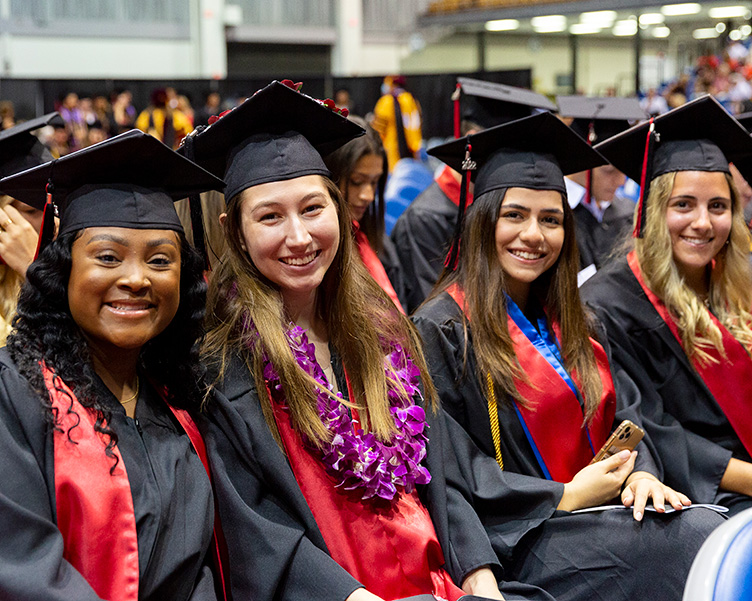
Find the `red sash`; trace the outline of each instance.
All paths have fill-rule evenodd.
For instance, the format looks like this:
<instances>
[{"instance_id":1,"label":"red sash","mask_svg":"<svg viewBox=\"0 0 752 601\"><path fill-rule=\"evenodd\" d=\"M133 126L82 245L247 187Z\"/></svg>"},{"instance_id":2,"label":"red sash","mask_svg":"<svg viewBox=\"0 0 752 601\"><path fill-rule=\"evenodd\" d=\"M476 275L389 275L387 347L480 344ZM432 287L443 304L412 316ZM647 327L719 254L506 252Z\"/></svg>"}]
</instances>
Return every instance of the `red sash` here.
<instances>
[{"instance_id":1,"label":"red sash","mask_svg":"<svg viewBox=\"0 0 752 601\"><path fill-rule=\"evenodd\" d=\"M388 277L382 264L377 255L370 245L367 236L357 227L357 222L353 222L355 239L360 256L367 269L373 278L392 300L399 310L404 314L404 310L401 305L394 289Z\"/></svg>"},{"instance_id":2,"label":"red sash","mask_svg":"<svg viewBox=\"0 0 752 601\"><path fill-rule=\"evenodd\" d=\"M461 183L455 178L453 170L447 166L445 166L436 178L435 181L444 194L448 197L455 206L459 207L459 202L461 191ZM468 191L467 206L468 207L472 204L473 200L472 194Z\"/></svg>"},{"instance_id":3,"label":"red sash","mask_svg":"<svg viewBox=\"0 0 752 601\"><path fill-rule=\"evenodd\" d=\"M336 489L321 462L305 449L299 434L293 429L289 414L284 406L272 400L275 421L296 480L311 510L332 558L369 591L388 601L417 595L430 593L440 599L455 601L464 594L452 581L447 572L441 568L444 558L430 516L415 492L409 495L403 492L390 503L376 504Z\"/></svg>"},{"instance_id":4,"label":"red sash","mask_svg":"<svg viewBox=\"0 0 752 601\"><path fill-rule=\"evenodd\" d=\"M521 398L526 401L526 407L514 403L523 427L532 439L533 450L539 455L553 480L566 483L570 481L581 469L589 464L597 450L604 444L612 427L615 413L615 392L606 352L597 341L590 339L594 352L603 390L599 407L591 420L585 428L582 407L577 397L562 377L519 328L512 318L508 316L508 329L515 347L515 353L524 373L528 374L534 381L527 382L515 378L515 385ZM446 290L467 316L463 291L455 283ZM558 324L553 324L554 333L559 341L561 337ZM580 384L574 372L571 377L579 390Z\"/></svg>"},{"instance_id":5,"label":"red sash","mask_svg":"<svg viewBox=\"0 0 752 601\"><path fill-rule=\"evenodd\" d=\"M111 450L118 460L117 467L110 473L113 460L105 455L102 437L94 429L96 415L82 406L68 386L42 363L43 377L51 399L53 409L57 411L58 427L53 432L55 485L57 524L64 541L63 557L87 580L99 597L108 601L137 601L139 582L138 546L134 506L125 464L117 445ZM188 412L167 404L185 431L211 479L208 461L203 439ZM215 509L215 524L213 540L213 552L223 597L227 599L224 571L220 555L220 542L223 538ZM75 445L68 439L69 432Z\"/></svg>"},{"instance_id":6,"label":"red sash","mask_svg":"<svg viewBox=\"0 0 752 601\"><path fill-rule=\"evenodd\" d=\"M703 350L718 362L703 364L696 358L690 360L692 365L709 390L729 421L748 453L752 454L752 416L750 412L750 402L752 402L752 359L745 349L709 310L710 319L721 330L723 347L726 354L725 359L713 346ZM632 250L628 255L629 266L650 302L682 346L682 340L676 324L667 307L645 283L636 253Z\"/></svg>"}]
</instances>

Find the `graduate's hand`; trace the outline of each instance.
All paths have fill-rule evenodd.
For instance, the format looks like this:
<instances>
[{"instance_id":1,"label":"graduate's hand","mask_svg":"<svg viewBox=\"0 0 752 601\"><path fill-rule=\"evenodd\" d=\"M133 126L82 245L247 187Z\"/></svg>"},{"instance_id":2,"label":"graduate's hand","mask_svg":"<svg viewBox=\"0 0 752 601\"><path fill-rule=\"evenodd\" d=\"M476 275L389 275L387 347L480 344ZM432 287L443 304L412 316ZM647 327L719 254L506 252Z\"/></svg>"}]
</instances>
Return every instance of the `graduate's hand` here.
<instances>
[{"instance_id":1,"label":"graduate's hand","mask_svg":"<svg viewBox=\"0 0 752 601\"><path fill-rule=\"evenodd\" d=\"M38 241L38 234L31 225L13 205L7 205L0 209L0 250L0 255L7 265L21 276L25 278L26 270L33 261Z\"/></svg>"},{"instance_id":2,"label":"graduate's hand","mask_svg":"<svg viewBox=\"0 0 752 601\"><path fill-rule=\"evenodd\" d=\"M580 470L569 483L565 484L563 495L557 509L571 511L600 505L618 496L622 485L633 469L637 453L636 451L623 450L609 458L587 466Z\"/></svg>"},{"instance_id":3,"label":"graduate's hand","mask_svg":"<svg viewBox=\"0 0 752 601\"><path fill-rule=\"evenodd\" d=\"M466 594L498 600L504 600L504 598L499 590L497 581L491 569L487 567L481 567L469 573L464 580L461 587Z\"/></svg>"},{"instance_id":4,"label":"graduate's hand","mask_svg":"<svg viewBox=\"0 0 752 601\"><path fill-rule=\"evenodd\" d=\"M624 506L633 508L633 516L635 520L640 521L644 514L644 510L648 500L652 498L654 508L662 514L665 510L665 503L669 503L674 509L679 510L691 504L689 498L662 483L654 476L647 472L634 472L626 479L626 485L621 496Z\"/></svg>"},{"instance_id":5,"label":"graduate's hand","mask_svg":"<svg viewBox=\"0 0 752 601\"><path fill-rule=\"evenodd\" d=\"M378 596L371 593L364 588L357 589L347 597L346 601L384 601L384 599Z\"/></svg>"}]
</instances>

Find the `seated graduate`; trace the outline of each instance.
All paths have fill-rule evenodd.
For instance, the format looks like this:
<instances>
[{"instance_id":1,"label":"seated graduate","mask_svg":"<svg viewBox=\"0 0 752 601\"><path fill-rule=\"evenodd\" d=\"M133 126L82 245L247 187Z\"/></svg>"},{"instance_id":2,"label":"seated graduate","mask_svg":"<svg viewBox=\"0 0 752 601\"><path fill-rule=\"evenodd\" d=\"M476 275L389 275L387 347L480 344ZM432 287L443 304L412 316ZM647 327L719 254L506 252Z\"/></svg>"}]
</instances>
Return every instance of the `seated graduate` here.
<instances>
[{"instance_id":1,"label":"seated graduate","mask_svg":"<svg viewBox=\"0 0 752 601\"><path fill-rule=\"evenodd\" d=\"M572 212L566 200L563 174L594 167L606 161L552 114L539 114L434 148L430 152L456 169L465 168L465 184L476 167L475 198L464 221L461 239L455 239L445 272L434 294L413 316L423 340L425 355L443 407L466 431L492 465L462 461L465 478L478 488L476 506L509 577L543 588L558 599L680 599L693 556L709 532L723 520L706 508L670 517L644 517L648 499L662 513L666 502L674 510L690 504L687 498L661 483L645 443L639 444L639 453L623 451L603 461L589 464L614 427L625 417L640 423L632 408L631 390L618 390L612 378L608 357L580 303L577 286L578 260ZM620 495L623 506L633 508L573 515L569 512L608 503ZM460 435L452 436L460 456L473 456Z\"/></svg>"},{"instance_id":2,"label":"seated graduate","mask_svg":"<svg viewBox=\"0 0 752 601\"><path fill-rule=\"evenodd\" d=\"M6 337L10 332L18 295L28 267L35 258L42 218L42 211L7 195L0 195L0 346L4 345ZM65 123L57 112L53 112L38 118L30 120L0 132L0 179L47 162L53 158L48 149L31 133L35 130L51 124L61 125Z\"/></svg>"},{"instance_id":3,"label":"seated graduate","mask_svg":"<svg viewBox=\"0 0 752 601\"><path fill-rule=\"evenodd\" d=\"M379 134L361 118L350 115L349 119L364 129L366 134L352 140L324 158L326 167L330 170L332 179L337 185L350 211L354 224L356 247L367 269L398 307L402 308L404 300L404 289L402 272L393 242L385 233L384 215L385 207L384 194L387 172L387 159Z\"/></svg>"},{"instance_id":4,"label":"seated graduate","mask_svg":"<svg viewBox=\"0 0 752 601\"><path fill-rule=\"evenodd\" d=\"M207 442L228 549L232 593L235 599L378 600L424 595L453 600L467 593L502 599L492 569L498 563L479 519L455 485L458 477L452 450L444 438L443 414L436 410L436 396L412 325L356 259L349 214L337 187L329 178L321 156L363 133L362 129L286 82L273 82L189 141L197 161L225 174L228 211L223 221L229 246L221 267L212 276L207 311L209 321L205 352L210 369L217 369L213 398L208 405ZM539 591L534 598L551 598Z\"/></svg>"},{"instance_id":5,"label":"seated graduate","mask_svg":"<svg viewBox=\"0 0 752 601\"><path fill-rule=\"evenodd\" d=\"M200 405L198 346L206 291L200 259L187 244L172 201L189 193L220 187L223 182L142 132L134 131L0 181L0 190L41 210L45 205L45 183L49 192L42 242L51 237L52 214L56 205L61 212L59 236L45 247L28 271L8 345L0 355L0 599L33 600L184 601L215 600L220 579L212 574L214 509L210 479L204 466L203 442L189 413Z\"/></svg>"},{"instance_id":6,"label":"seated graduate","mask_svg":"<svg viewBox=\"0 0 752 601\"><path fill-rule=\"evenodd\" d=\"M641 390L643 422L655 446L667 483L685 491L694 501L724 504L734 512L752 506L752 426L747 400L752 396L752 359L752 276L749 263L750 241L737 191L728 172L731 160L748 180L752 174L752 141L747 133L712 97L705 96L609 140L598 147L616 165L634 179L644 174L643 197L636 213L634 248L627 256L597 275L583 289L583 299L595 310L606 328L614 359ZM649 153L643 172L647 142Z\"/></svg>"},{"instance_id":7,"label":"seated graduate","mask_svg":"<svg viewBox=\"0 0 752 601\"><path fill-rule=\"evenodd\" d=\"M619 247L631 232L635 203L630 199L619 196L618 191L626 181L626 175L615 166L609 164L569 175L565 179L568 199L573 211L581 269L593 273L607 262L615 248ZM603 141L629 128L631 123L647 118L636 98L565 96L557 96L561 116L573 119L570 127L592 145Z\"/></svg>"}]
</instances>

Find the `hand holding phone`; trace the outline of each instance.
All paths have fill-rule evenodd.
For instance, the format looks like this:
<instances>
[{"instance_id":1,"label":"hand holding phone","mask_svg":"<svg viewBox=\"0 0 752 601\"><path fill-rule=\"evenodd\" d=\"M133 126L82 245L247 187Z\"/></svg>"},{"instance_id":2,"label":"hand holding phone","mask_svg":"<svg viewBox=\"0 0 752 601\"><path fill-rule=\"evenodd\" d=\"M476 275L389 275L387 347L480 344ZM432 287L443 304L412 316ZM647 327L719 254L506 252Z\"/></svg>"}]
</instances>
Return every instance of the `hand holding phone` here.
<instances>
[{"instance_id":1,"label":"hand holding phone","mask_svg":"<svg viewBox=\"0 0 752 601\"><path fill-rule=\"evenodd\" d=\"M623 450L633 451L644 435L644 430L629 420L624 420L611 435L591 461L592 464L607 458Z\"/></svg>"}]
</instances>

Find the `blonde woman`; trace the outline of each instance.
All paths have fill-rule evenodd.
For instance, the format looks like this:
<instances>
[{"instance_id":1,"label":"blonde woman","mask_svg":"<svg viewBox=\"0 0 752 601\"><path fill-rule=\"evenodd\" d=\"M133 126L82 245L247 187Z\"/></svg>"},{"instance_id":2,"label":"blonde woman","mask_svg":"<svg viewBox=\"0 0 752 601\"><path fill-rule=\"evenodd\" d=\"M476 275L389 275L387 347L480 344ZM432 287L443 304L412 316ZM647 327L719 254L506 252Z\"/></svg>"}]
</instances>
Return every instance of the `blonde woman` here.
<instances>
[{"instance_id":1,"label":"blonde woman","mask_svg":"<svg viewBox=\"0 0 752 601\"><path fill-rule=\"evenodd\" d=\"M695 501L725 504L733 513L752 505L752 419L749 411L752 338L752 276L748 257L750 242L739 198L730 175L729 160L749 176L751 142L745 130L710 97L704 97L601 144L598 149L629 176L639 178L645 162L653 172L646 177L648 196L636 211L636 240L628 256L597 275L583 288L583 297L605 324L616 363L628 373L640 390L643 421L655 447L668 484L684 491Z\"/></svg>"}]
</instances>

